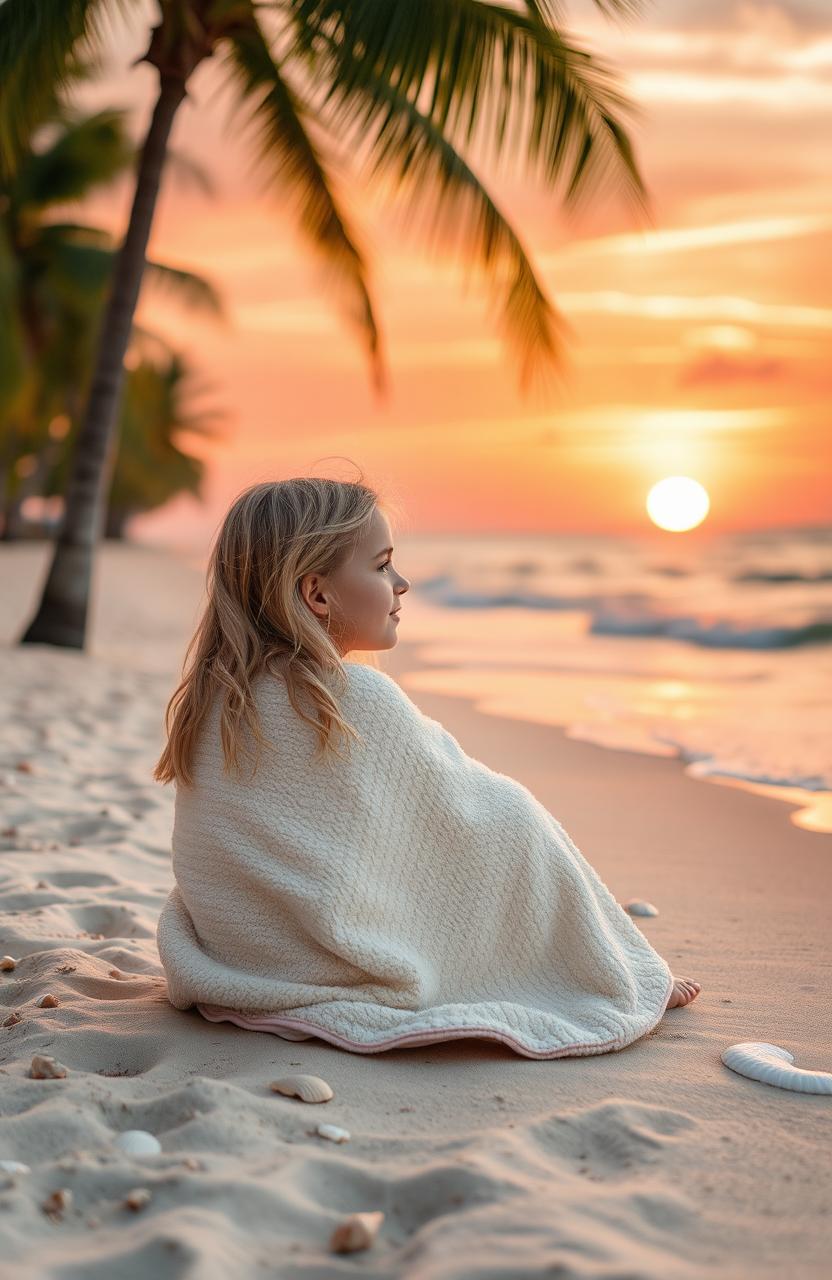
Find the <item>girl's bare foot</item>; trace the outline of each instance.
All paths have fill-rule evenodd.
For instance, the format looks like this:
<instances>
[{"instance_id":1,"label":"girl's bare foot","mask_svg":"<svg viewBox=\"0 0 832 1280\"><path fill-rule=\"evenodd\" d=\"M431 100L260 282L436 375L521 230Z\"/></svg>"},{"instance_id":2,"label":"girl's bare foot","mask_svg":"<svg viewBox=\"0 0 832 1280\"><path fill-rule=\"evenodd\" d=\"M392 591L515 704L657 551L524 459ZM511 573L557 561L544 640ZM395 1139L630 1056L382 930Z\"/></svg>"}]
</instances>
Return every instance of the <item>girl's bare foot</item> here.
<instances>
[{"instance_id":1,"label":"girl's bare foot","mask_svg":"<svg viewBox=\"0 0 832 1280\"><path fill-rule=\"evenodd\" d=\"M701 988L698 982L687 979L674 979L674 983L670 998L666 1007L667 1009L688 1004L698 995Z\"/></svg>"}]
</instances>

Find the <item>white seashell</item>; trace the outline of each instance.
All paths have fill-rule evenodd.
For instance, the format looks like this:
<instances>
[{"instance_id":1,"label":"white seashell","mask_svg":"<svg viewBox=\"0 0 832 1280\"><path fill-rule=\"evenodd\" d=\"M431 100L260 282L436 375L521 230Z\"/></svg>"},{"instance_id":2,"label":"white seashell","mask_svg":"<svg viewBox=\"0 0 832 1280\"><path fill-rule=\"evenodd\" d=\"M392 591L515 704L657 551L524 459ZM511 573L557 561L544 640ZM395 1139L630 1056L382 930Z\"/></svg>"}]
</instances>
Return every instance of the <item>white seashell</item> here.
<instances>
[{"instance_id":1,"label":"white seashell","mask_svg":"<svg viewBox=\"0 0 832 1280\"><path fill-rule=\"evenodd\" d=\"M335 1094L327 1082L318 1076L306 1074L298 1074L284 1077L270 1083L271 1090L288 1096L295 1096L308 1103L320 1103L330 1100Z\"/></svg>"},{"instance_id":2,"label":"white seashell","mask_svg":"<svg viewBox=\"0 0 832 1280\"><path fill-rule=\"evenodd\" d=\"M655 916L659 914L658 909L652 904L648 902L639 900L630 900L623 905L625 911L634 916Z\"/></svg>"},{"instance_id":3,"label":"white seashell","mask_svg":"<svg viewBox=\"0 0 832 1280\"><path fill-rule=\"evenodd\" d=\"M159 1154L162 1150L161 1145L156 1137L147 1131L137 1130L128 1130L120 1133L114 1138L113 1145L126 1154L139 1157Z\"/></svg>"},{"instance_id":4,"label":"white seashell","mask_svg":"<svg viewBox=\"0 0 832 1280\"><path fill-rule=\"evenodd\" d=\"M58 1007L59 1003L58 998L49 992L36 1001L38 1007L49 1008Z\"/></svg>"},{"instance_id":5,"label":"white seashell","mask_svg":"<svg viewBox=\"0 0 832 1280\"><path fill-rule=\"evenodd\" d=\"M335 1142L340 1143L345 1142L350 1140L351 1135L348 1130L332 1124L321 1122L316 1127L315 1132L321 1136Z\"/></svg>"},{"instance_id":6,"label":"white seashell","mask_svg":"<svg viewBox=\"0 0 832 1280\"><path fill-rule=\"evenodd\" d=\"M723 1063L736 1072L752 1079L789 1090L812 1093L832 1094L832 1072L806 1070L793 1065L794 1055L781 1047L765 1042L742 1042L726 1048L720 1056Z\"/></svg>"},{"instance_id":7,"label":"white seashell","mask_svg":"<svg viewBox=\"0 0 832 1280\"><path fill-rule=\"evenodd\" d=\"M68 1069L60 1063L53 1057L42 1055L33 1055L31 1062L30 1073L31 1077L37 1079L51 1079L66 1078Z\"/></svg>"},{"instance_id":8,"label":"white seashell","mask_svg":"<svg viewBox=\"0 0 832 1280\"><path fill-rule=\"evenodd\" d=\"M380 1211L353 1213L335 1228L330 1238L329 1247L332 1252L349 1252L368 1248L372 1245L379 1231L385 1215Z\"/></svg>"},{"instance_id":9,"label":"white seashell","mask_svg":"<svg viewBox=\"0 0 832 1280\"><path fill-rule=\"evenodd\" d=\"M27 1174L31 1172L30 1166L14 1160L0 1160L0 1171L9 1174Z\"/></svg>"},{"instance_id":10,"label":"white seashell","mask_svg":"<svg viewBox=\"0 0 832 1280\"><path fill-rule=\"evenodd\" d=\"M6 954L0 960L0 970L5 971L13 971L16 967L17 962L15 958Z\"/></svg>"}]
</instances>

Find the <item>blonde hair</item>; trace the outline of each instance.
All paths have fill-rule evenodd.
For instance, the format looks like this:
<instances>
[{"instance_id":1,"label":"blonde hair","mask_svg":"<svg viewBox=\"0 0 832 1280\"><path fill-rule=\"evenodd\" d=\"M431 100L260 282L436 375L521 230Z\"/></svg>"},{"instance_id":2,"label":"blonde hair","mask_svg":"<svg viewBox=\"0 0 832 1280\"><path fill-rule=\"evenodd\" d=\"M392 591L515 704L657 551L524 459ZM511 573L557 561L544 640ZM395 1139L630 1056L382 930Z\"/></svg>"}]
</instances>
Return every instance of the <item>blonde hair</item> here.
<instances>
[{"instance_id":1,"label":"blonde hair","mask_svg":"<svg viewBox=\"0 0 832 1280\"><path fill-rule=\"evenodd\" d=\"M152 774L157 781L193 785L192 754L200 728L217 691L223 696L220 727L225 772L239 771L239 749L246 726L257 741L252 777L259 766L261 748L275 748L264 737L251 686L259 674L279 670L284 677L292 707L318 732L317 758L331 752L342 758L332 742L334 730L360 741L360 735L343 717L328 678L344 691L347 677L340 654L328 633L303 601L299 583L306 574L330 575L345 562L367 529L380 499L365 484L314 477L303 477L255 484L241 493L227 512L211 550L207 574L207 605L184 658L182 679L167 705L165 716L166 744ZM307 695L318 715L311 717L301 707L301 695Z\"/></svg>"}]
</instances>

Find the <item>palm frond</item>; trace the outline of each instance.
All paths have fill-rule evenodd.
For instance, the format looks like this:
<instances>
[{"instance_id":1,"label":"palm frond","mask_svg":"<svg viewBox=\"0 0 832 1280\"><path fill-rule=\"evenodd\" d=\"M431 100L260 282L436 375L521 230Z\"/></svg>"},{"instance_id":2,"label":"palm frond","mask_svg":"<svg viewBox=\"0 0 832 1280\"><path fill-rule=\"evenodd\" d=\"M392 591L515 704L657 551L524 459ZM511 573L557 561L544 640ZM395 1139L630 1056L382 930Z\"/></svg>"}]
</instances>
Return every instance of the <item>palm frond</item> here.
<instances>
[{"instance_id":1,"label":"palm frond","mask_svg":"<svg viewBox=\"0 0 832 1280\"><path fill-rule=\"evenodd\" d=\"M305 125L306 107L296 90L286 80L259 27L254 23L232 32L225 46L232 71L239 86L239 105L248 109L247 123L258 127L257 146L259 159L270 183L292 199L301 231L354 300L347 316L357 327L368 348L376 391L384 393L387 383L380 336L368 288L366 263L337 197L322 152Z\"/></svg>"},{"instance_id":2,"label":"palm frond","mask_svg":"<svg viewBox=\"0 0 832 1280\"><path fill-rule=\"evenodd\" d=\"M127 14L141 11L142 0L1 0L0 10L0 173L13 173L19 153L34 129L52 110L58 90L85 73L84 68L103 48L115 9Z\"/></svg>"},{"instance_id":3,"label":"palm frond","mask_svg":"<svg viewBox=\"0 0 832 1280\"><path fill-rule=\"evenodd\" d=\"M166 167L172 174L189 183L205 196L212 197L216 194L216 184L208 171L198 162L184 153L169 146L166 155Z\"/></svg>"},{"instance_id":4,"label":"palm frond","mask_svg":"<svg viewBox=\"0 0 832 1280\"><path fill-rule=\"evenodd\" d=\"M16 174L12 187L14 204L40 209L84 198L98 187L110 183L134 162L136 151L126 127L128 113L124 110L108 109L80 119L64 118L58 135L46 149L40 152L31 152Z\"/></svg>"},{"instance_id":5,"label":"palm frond","mask_svg":"<svg viewBox=\"0 0 832 1280\"><path fill-rule=\"evenodd\" d=\"M592 0L605 17L626 19L639 16L643 10L643 0ZM565 7L557 0L523 0L527 9L541 18L547 25L556 26L564 21L566 16Z\"/></svg>"},{"instance_id":6,"label":"palm frond","mask_svg":"<svg viewBox=\"0 0 832 1280\"><path fill-rule=\"evenodd\" d=\"M146 271L148 279L158 286L168 289L182 304L196 310L201 310L222 319L225 314L221 297L212 283L206 278L190 271L148 260L146 264Z\"/></svg>"},{"instance_id":7,"label":"palm frond","mask_svg":"<svg viewBox=\"0 0 832 1280\"><path fill-rule=\"evenodd\" d=\"M15 302L18 288L18 264L2 222L0 222L0 330L2 337L0 344L0 441L7 426L6 418L23 387L27 372L27 361L25 340Z\"/></svg>"},{"instance_id":8,"label":"palm frond","mask_svg":"<svg viewBox=\"0 0 832 1280\"><path fill-rule=\"evenodd\" d=\"M503 298L502 326L505 338L520 356L522 388L526 388L536 370L551 361L556 368L562 363L563 340L572 335L571 326L547 298L522 243L476 174L434 123L401 92L365 71L362 78L362 134L369 147L370 174L390 171L399 184L405 184L403 207L412 216L421 202L433 213L433 230L462 234L470 247L481 257L489 282Z\"/></svg>"},{"instance_id":9,"label":"palm frond","mask_svg":"<svg viewBox=\"0 0 832 1280\"><path fill-rule=\"evenodd\" d=\"M285 0L294 40L291 52L306 62L317 51L321 76L330 84L329 95L349 101L364 79L386 82L415 103L426 85L433 90L425 115L456 148L470 144L478 127L485 126L481 143L498 157L506 150L513 156L524 150L531 171L538 165L547 182L553 182L572 165L564 201L573 208L587 192L593 179L608 176L614 167L623 179L623 194L644 210L649 201L625 127L616 114L639 111L619 90L613 69L573 45L543 20L547 12L542 4L527 12L477 0L398 0L392 8L388 0Z\"/></svg>"}]
</instances>

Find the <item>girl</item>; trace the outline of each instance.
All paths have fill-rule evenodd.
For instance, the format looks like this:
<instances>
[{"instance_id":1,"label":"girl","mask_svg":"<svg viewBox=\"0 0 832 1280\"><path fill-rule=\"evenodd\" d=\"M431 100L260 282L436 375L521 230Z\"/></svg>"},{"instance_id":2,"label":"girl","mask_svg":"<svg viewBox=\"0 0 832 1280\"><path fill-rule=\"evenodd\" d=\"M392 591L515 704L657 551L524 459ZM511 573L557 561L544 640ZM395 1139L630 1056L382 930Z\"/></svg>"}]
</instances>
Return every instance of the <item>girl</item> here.
<instances>
[{"instance_id":1,"label":"girl","mask_svg":"<svg viewBox=\"0 0 832 1280\"><path fill-rule=\"evenodd\" d=\"M296 1040L316 1036L358 1053L474 1035L497 1040L533 1059L592 1054L621 1049L654 1028L666 1009L691 1002L700 984L674 976L555 819L522 784L469 757L450 733L419 710L399 685L376 666L345 657L394 647L408 581L393 565L393 536L376 493L365 485L311 477L255 484L236 498L223 522L209 558L207 607L186 654L185 671L166 712L167 742L153 774L157 781L176 783L173 853L175 884L158 921L157 940L173 1006Z\"/></svg>"}]
</instances>

